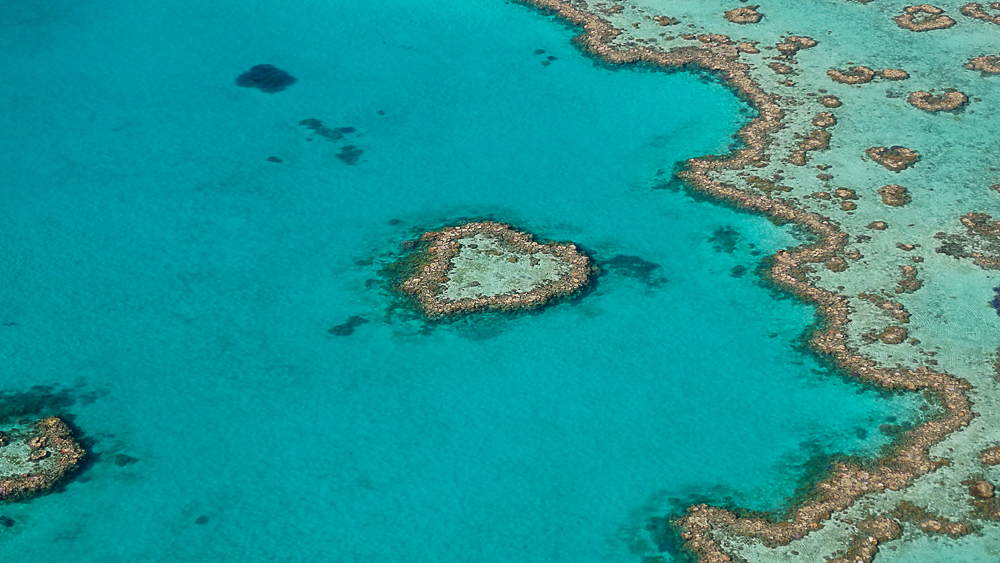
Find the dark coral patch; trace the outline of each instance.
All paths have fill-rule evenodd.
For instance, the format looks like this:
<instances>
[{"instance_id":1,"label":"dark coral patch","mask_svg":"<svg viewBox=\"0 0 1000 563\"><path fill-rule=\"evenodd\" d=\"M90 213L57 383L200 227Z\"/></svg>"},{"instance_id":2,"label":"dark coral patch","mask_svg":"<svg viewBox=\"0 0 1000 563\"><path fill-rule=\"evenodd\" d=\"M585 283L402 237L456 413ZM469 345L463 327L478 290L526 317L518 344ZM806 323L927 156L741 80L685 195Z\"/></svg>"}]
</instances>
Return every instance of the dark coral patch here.
<instances>
[{"instance_id":1,"label":"dark coral patch","mask_svg":"<svg viewBox=\"0 0 1000 563\"><path fill-rule=\"evenodd\" d=\"M87 406L108 393L104 391L86 391L86 385L82 380L68 387L61 387L40 385L34 386L26 391L6 391L0 390L0 424L6 424L21 418L34 418L60 414L64 415L72 407L79 403Z\"/></svg>"},{"instance_id":2,"label":"dark coral patch","mask_svg":"<svg viewBox=\"0 0 1000 563\"><path fill-rule=\"evenodd\" d=\"M135 463L139 461L139 459L129 455L120 453L116 455L113 459L114 464L119 467L124 467Z\"/></svg>"},{"instance_id":3,"label":"dark coral patch","mask_svg":"<svg viewBox=\"0 0 1000 563\"><path fill-rule=\"evenodd\" d=\"M599 263L601 269L620 276L632 278L642 282L649 287L653 288L662 286L667 281L663 276L659 275L660 265L636 256L618 254L611 258Z\"/></svg>"},{"instance_id":4,"label":"dark coral patch","mask_svg":"<svg viewBox=\"0 0 1000 563\"><path fill-rule=\"evenodd\" d=\"M996 294L991 302L992 307L996 310L998 316L1000 316L1000 287L995 287L994 290Z\"/></svg>"},{"instance_id":5,"label":"dark coral patch","mask_svg":"<svg viewBox=\"0 0 1000 563\"><path fill-rule=\"evenodd\" d=\"M315 133L330 141L336 141L341 139L344 135L356 132L356 128L350 126L331 128L325 125L321 120L314 118L308 118L299 122L299 124L311 130Z\"/></svg>"},{"instance_id":6,"label":"dark coral patch","mask_svg":"<svg viewBox=\"0 0 1000 563\"><path fill-rule=\"evenodd\" d=\"M709 240L712 244L714 249L718 252L734 253L740 236L739 232L729 226L716 228Z\"/></svg>"},{"instance_id":7,"label":"dark coral patch","mask_svg":"<svg viewBox=\"0 0 1000 563\"><path fill-rule=\"evenodd\" d=\"M337 325L328 330L329 333L338 336L348 336L354 333L356 328L361 325L365 324L369 322L367 319L353 314L347 321L339 325Z\"/></svg>"},{"instance_id":8,"label":"dark coral patch","mask_svg":"<svg viewBox=\"0 0 1000 563\"><path fill-rule=\"evenodd\" d=\"M285 71L268 64L262 64L253 66L250 70L239 75L236 80L236 85L241 87L256 88L266 93L275 93L283 90L295 83L297 79Z\"/></svg>"},{"instance_id":9,"label":"dark coral patch","mask_svg":"<svg viewBox=\"0 0 1000 563\"><path fill-rule=\"evenodd\" d=\"M364 151L352 145L344 145L340 150L336 156L339 159L346 164L351 165L355 165Z\"/></svg>"}]
</instances>

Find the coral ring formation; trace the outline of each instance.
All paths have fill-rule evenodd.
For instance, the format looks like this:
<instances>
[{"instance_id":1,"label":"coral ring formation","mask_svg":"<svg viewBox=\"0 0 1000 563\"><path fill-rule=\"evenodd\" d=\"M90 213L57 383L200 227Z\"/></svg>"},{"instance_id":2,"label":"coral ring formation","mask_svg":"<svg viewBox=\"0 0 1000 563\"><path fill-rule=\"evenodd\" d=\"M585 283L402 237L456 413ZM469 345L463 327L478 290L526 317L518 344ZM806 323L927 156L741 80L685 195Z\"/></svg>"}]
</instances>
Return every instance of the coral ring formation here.
<instances>
[{"instance_id":1,"label":"coral ring formation","mask_svg":"<svg viewBox=\"0 0 1000 563\"><path fill-rule=\"evenodd\" d=\"M559 298L573 295L587 285L595 269L590 259L572 244L536 243L530 235L515 230L505 224L493 222L472 222L425 233L421 236L416 253L420 266L417 274L404 280L399 286L400 291L414 296L424 314L430 318L439 318L486 310L506 311L537 308Z\"/></svg>"}]
</instances>

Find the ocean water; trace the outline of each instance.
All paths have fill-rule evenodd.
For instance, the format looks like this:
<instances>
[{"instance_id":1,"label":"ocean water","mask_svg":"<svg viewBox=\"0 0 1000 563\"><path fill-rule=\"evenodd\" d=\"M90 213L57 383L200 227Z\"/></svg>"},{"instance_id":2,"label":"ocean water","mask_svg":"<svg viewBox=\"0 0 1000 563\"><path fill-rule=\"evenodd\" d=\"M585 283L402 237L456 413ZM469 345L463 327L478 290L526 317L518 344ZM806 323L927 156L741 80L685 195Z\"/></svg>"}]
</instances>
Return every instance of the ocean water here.
<instances>
[{"instance_id":1,"label":"ocean water","mask_svg":"<svg viewBox=\"0 0 1000 563\"><path fill-rule=\"evenodd\" d=\"M885 430L918 417L919 398L879 394L841 378L801 348L800 339L814 321L813 309L765 286L753 271L765 255L803 240L789 229L687 195L668 180L676 161L727 150L751 110L727 89L702 75L597 66L569 42L576 31L520 5L479 0L444 6L429 2L98 2L0 7L3 83L0 231L0 407L33 401L41 411L69 414L91 443L93 463L57 493L0 508L16 525L0 529L3 561L494 561L635 561L649 520L699 500L777 511L830 453L870 455L888 441ZM534 315L473 317L432 327L399 310L379 271L413 235L464 217L493 217L551 239L575 241L608 265L593 292ZM262 62L275 65L299 79L284 91L270 94L235 86L237 75ZM300 124L309 118L354 131L323 135ZM355 315L367 320L346 337L327 332Z\"/></svg>"}]
</instances>

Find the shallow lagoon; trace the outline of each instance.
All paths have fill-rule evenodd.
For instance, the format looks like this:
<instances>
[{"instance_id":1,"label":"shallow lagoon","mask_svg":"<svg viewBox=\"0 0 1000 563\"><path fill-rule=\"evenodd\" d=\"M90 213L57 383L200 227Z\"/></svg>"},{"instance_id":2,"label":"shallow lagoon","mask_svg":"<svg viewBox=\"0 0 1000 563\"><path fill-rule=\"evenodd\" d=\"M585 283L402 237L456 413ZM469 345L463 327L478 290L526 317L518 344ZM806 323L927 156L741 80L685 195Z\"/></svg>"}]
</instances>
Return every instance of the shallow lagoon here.
<instances>
[{"instance_id":1,"label":"shallow lagoon","mask_svg":"<svg viewBox=\"0 0 1000 563\"><path fill-rule=\"evenodd\" d=\"M758 509L776 509L802 478L811 459L829 452L873 452L885 439L878 426L909 419L915 400L882 396L830 375L796 347L813 311L762 287L752 271L761 257L797 240L785 229L663 188L674 161L725 150L748 111L728 90L698 76L596 67L569 43L574 32L521 6L480 2L446 8L430 3L381 2L376 9L343 3L201 4L176 1L145 7L98 1L36 12L6 7L6 71L20 80L0 90L9 113L0 164L16 181L4 186L0 307L0 381L8 392L45 384L68 389L58 403L95 442L98 461L61 493L0 509L17 523L0 531L0 550L21 561L216 560L632 561L628 546L653 516L700 498ZM430 329L391 308L377 268L413 234L462 218L492 216L549 238L578 242L600 261L634 255L660 268L614 267L585 298L534 315L473 318ZM298 81L274 95L235 86L237 75L262 62L289 71ZM300 124L305 118L356 130L333 141ZM326 332L354 314L369 320L342 338Z\"/></svg>"}]
</instances>

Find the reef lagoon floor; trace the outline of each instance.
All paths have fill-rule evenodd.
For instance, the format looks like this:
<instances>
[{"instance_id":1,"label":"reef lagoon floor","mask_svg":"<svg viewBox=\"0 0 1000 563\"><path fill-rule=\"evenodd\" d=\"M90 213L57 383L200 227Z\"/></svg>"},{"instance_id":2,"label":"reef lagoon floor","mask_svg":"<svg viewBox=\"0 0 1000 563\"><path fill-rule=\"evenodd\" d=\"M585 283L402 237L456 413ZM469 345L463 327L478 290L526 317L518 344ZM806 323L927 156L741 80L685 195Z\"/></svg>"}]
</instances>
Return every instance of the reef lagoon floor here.
<instances>
[{"instance_id":1,"label":"reef lagoon floor","mask_svg":"<svg viewBox=\"0 0 1000 563\"><path fill-rule=\"evenodd\" d=\"M693 552L675 524L696 504L787 517L842 460L873 464L885 447L944 413L935 398L860 381L807 343L818 322L815 306L774 283L768 272L779 252L817 240L799 225L740 210L675 178L687 159L745 148L754 141L733 136L762 116L762 106L705 70L664 71L649 64L617 65L571 41L581 30L541 9L501 2L193 2L126 3L99 0L0 7L4 82L0 249L0 419L58 415L70 422L89 452L83 467L46 496L0 506L0 553L12 561L574 561L682 561ZM984 129L1000 97L993 78L963 67L996 28L947 5L958 22L938 45L893 23L903 4L854 2L778 3L756 24L732 24L721 15L736 3L679 1L625 8L574 6L620 31L615 49L692 47L731 52L721 39L679 38L687 33L724 33L760 42L748 77L779 96L789 128L773 134L767 168L718 172L747 193L796 198L797 204L832 216L856 244L798 276L851 299L847 343L884 368L930 366L971 383L977 420L937 445L933 455L953 460L898 491L874 492L785 548L715 531L721 548L750 561L821 561L851 546L855 522L913 501L935 518L969 522L971 533L954 539L900 518L902 538L879 545L878 562L984 561L1000 553L1000 535L988 518L970 519L966 476L1000 481L976 456L989 442L998 315L990 305L996 276L973 263L990 245L958 219L967 212L1000 214L989 184L996 139ZM574 241L602 270L585 293L528 314L480 313L445 322L426 320L390 287L390 267L422 233L472 220L500 221L549 241ZM826 70L863 64L908 70L912 82L851 86L830 81ZM906 102L909 91L951 88L970 96L962 113L928 113ZM898 175L865 158L863 148L914 147L921 160ZM795 86L768 64L789 32L818 40L794 56ZM878 187L904 183L913 200L899 208L881 203ZM837 114L825 153L810 121L818 110ZM805 168L783 162L805 137L817 140ZM821 87L843 100L844 110L825 108L806 96ZM856 39L871 28L881 50ZM890 343L903 325L914 342ZM958 257L932 252L945 241ZM920 269L900 279L902 262ZM864 229L878 218L888 229Z\"/></svg>"}]
</instances>

